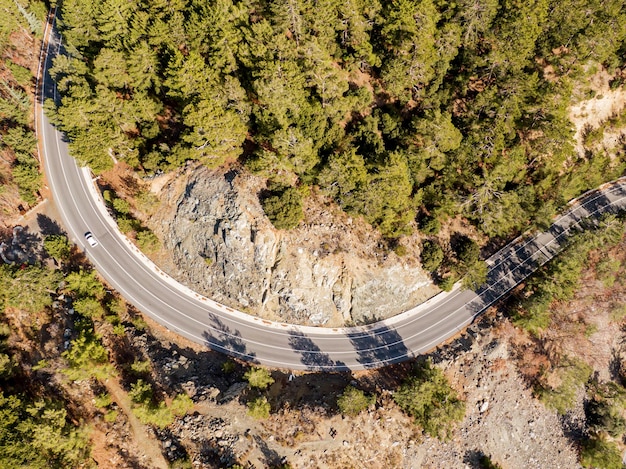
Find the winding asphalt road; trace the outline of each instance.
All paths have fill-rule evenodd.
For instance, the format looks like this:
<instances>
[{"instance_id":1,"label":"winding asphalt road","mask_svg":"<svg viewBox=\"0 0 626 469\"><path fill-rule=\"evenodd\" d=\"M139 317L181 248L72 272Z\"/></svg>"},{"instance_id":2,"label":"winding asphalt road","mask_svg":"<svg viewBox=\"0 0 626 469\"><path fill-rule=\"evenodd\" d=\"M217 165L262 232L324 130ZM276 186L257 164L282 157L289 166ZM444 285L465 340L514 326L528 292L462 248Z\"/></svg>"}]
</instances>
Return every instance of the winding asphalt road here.
<instances>
[{"instance_id":1,"label":"winding asphalt road","mask_svg":"<svg viewBox=\"0 0 626 469\"><path fill-rule=\"evenodd\" d=\"M162 272L146 258L121 234L108 214L95 188L88 169L80 168L69 154L64 136L51 125L43 112L41 101L48 98L56 99L54 85L48 73L50 62L58 49L59 39L48 24L44 36L51 38L42 51L42 65L43 77L40 81L40 100L36 109L37 129L43 163L54 203L58 209L62 223L71 239L84 249L101 276L128 301L141 311L170 330L215 350L268 366L298 370L353 370L378 367L402 361L428 351L459 332L477 316L558 252L569 233L588 217L596 218L603 213L626 208L626 181L620 180L583 196L545 232L510 244L487 260L490 267L487 284L476 292L458 289L437 296L419 306L388 320L364 327L334 329L303 327L266 321L225 307L182 286ZM98 246L90 247L83 236L90 230L100 242Z\"/></svg>"}]
</instances>

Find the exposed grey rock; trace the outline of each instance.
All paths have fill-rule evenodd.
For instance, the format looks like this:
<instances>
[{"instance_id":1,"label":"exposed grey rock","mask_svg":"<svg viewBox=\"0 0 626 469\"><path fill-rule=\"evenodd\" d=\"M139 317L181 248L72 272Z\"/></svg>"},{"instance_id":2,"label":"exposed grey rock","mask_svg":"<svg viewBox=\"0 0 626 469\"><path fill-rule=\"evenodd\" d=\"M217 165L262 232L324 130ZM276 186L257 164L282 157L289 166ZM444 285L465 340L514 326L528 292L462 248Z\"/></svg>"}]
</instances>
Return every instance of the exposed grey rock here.
<instances>
[{"instance_id":1,"label":"exposed grey rock","mask_svg":"<svg viewBox=\"0 0 626 469\"><path fill-rule=\"evenodd\" d=\"M248 384L244 382L239 382L232 385L225 391L219 396L219 402L224 403L230 401L239 397L248 386Z\"/></svg>"},{"instance_id":2,"label":"exposed grey rock","mask_svg":"<svg viewBox=\"0 0 626 469\"><path fill-rule=\"evenodd\" d=\"M158 215L151 220L152 227L172 256L177 270L170 273L191 288L229 306L269 319L303 324L337 326L370 322L393 316L419 303L436 292L428 276L415 261L417 253L412 253L405 258L383 252L379 236L360 220L354 220L341 213L331 214L334 206L322 207L323 197L316 197L317 203L305 207L306 220L297 229L286 231L276 230L265 215L258 199L258 193L264 188L260 179L244 173L216 171L195 167L184 171L160 190L162 204Z\"/></svg>"}]
</instances>

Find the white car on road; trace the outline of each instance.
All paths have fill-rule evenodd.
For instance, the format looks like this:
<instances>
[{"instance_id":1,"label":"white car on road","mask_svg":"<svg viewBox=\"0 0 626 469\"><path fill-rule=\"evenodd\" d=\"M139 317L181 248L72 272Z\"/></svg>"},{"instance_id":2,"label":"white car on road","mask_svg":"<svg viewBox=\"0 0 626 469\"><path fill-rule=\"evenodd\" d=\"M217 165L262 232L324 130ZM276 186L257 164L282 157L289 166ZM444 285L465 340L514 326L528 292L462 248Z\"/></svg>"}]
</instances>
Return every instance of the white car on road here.
<instances>
[{"instance_id":1,"label":"white car on road","mask_svg":"<svg viewBox=\"0 0 626 469\"><path fill-rule=\"evenodd\" d=\"M97 240L92 233L88 231L88 232L85 233L85 238L91 247L94 247L98 245L98 241Z\"/></svg>"}]
</instances>

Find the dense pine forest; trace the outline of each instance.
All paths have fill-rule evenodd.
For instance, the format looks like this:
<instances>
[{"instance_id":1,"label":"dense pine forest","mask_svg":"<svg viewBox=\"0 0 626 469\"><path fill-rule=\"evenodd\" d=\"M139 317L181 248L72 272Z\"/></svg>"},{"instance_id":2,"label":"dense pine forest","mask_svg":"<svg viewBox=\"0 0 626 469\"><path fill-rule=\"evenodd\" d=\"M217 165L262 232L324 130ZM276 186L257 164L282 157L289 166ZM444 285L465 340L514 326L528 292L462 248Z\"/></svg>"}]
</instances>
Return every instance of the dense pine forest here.
<instances>
[{"instance_id":1,"label":"dense pine forest","mask_svg":"<svg viewBox=\"0 0 626 469\"><path fill-rule=\"evenodd\" d=\"M59 104L47 103L49 113L69 135L74 154L98 173L123 160L143 175L176 170L192 160L211 167L236 164L268 180L262 204L276 226L287 229L299 221L302 199L317 188L351 214L361 214L392 241L416 227L432 235L452 216L467 217L488 237L507 237L533 226L542 226L569 198L625 172L624 140L613 153L589 144L583 154L576 153L568 113L572 103L590 98L587 82L599 69L610 73L612 89L623 89L626 18L624 0L513 0L447 1L280 0L275 2L170 0L142 4L118 0L64 0L58 21L65 45L53 71L63 97ZM482 325L440 353L466 357L446 370L427 361L360 376L350 373L292 375L246 365L212 352L196 352L153 333L149 324L96 277L96 273L54 222L43 215L38 231L13 230L17 215L44 199L33 127L34 75L48 4L39 0L0 0L0 240L25 249L23 257L0 261L0 468L175 467L242 467L253 463L233 451L236 442L268 465L271 456L279 467L294 467L315 457L328 468L367 463L392 467L423 462L424 453L441 466L453 461L497 467L518 451L506 443L527 435L529 463L566 463L573 453L584 467L622 468L626 393L625 329L626 298L623 224L609 216L594 229L575 237L563 255L548 265L511 301L513 333L507 322L490 337ZM420 256L425 270L436 270L445 256L435 237L424 240ZM479 245L464 236L455 248L456 266L468 267L479 259ZM125 200L108 196L120 224L136 229ZM524 382L546 406L568 416L555 420L538 410ZM493 350L509 342L512 370ZM239 386L238 404L207 396L227 394ZM322 451L320 437L329 430L340 433ZM620 129L626 122L624 110L607 121ZM588 129L585 141L597 141L604 128ZM499 447L483 449L484 428ZM470 335L484 341L466 350ZM435 440L460 427L444 444ZM569 423L583 412L576 429Z\"/></svg>"},{"instance_id":2,"label":"dense pine forest","mask_svg":"<svg viewBox=\"0 0 626 469\"><path fill-rule=\"evenodd\" d=\"M473 221L488 237L508 236L546 222L564 202L583 191L624 172L624 155L613 157L598 151L578 156L573 149L573 128L566 113L572 101L572 88L603 66L614 76L612 87L621 87L626 34L626 9L622 0L389 0L258 0L172 1L64 0L59 25L67 52L55 60L53 72L63 98L55 117L70 138L75 156L99 173L119 159L146 173L175 169L191 159L212 167L239 161L251 171L268 179L271 196L266 198L266 212L284 228L296 225L301 214L300 203L308 188L317 186L348 212L362 215L390 239L409 232L414 220L425 233L436 233L442 221L459 214Z\"/></svg>"},{"instance_id":3,"label":"dense pine forest","mask_svg":"<svg viewBox=\"0 0 626 469\"><path fill-rule=\"evenodd\" d=\"M87 467L90 443L85 427L78 425L65 397L50 385L50 375L38 380L29 361L37 356L36 343L43 319L48 319L47 310L52 304L51 294L59 283L61 275L40 265L8 264L4 244L0 264L0 468L54 468ZM0 122L0 242L10 244L12 237L12 220L23 210L36 204L41 183L32 118L35 82L32 70L37 68L37 54L47 9L43 2L35 1L20 3L9 0L0 0ZM20 342L23 330L31 332L34 340ZM32 256L24 254L19 260L31 263ZM16 324L15 317L20 318L22 324ZM32 346L27 351L24 343Z\"/></svg>"},{"instance_id":4,"label":"dense pine forest","mask_svg":"<svg viewBox=\"0 0 626 469\"><path fill-rule=\"evenodd\" d=\"M36 203L41 181L36 154L36 138L33 131L32 120L32 96L35 81L31 68L38 65L31 55L38 46L36 38L41 36L46 9L43 3L33 1L28 6L7 0L1 0L0 5L2 12L0 19L0 226L3 226L3 216L8 218L26 206L32 206Z\"/></svg>"}]
</instances>

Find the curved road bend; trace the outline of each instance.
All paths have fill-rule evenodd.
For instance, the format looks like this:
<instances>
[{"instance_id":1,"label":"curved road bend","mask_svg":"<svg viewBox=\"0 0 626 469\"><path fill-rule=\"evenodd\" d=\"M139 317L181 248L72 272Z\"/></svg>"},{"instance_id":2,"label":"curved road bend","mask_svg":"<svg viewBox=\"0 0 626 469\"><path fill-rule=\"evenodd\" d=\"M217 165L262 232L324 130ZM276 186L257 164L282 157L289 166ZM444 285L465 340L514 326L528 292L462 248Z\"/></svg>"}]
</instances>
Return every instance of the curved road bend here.
<instances>
[{"instance_id":1,"label":"curved road bend","mask_svg":"<svg viewBox=\"0 0 626 469\"><path fill-rule=\"evenodd\" d=\"M424 304L390 319L365 327L334 329L295 326L270 322L235 311L189 290L166 275L139 253L118 230L106 212L91 180L69 154L67 144L62 135L47 121L40 102L37 112L39 121L38 132L47 180L63 223L71 239L83 248L100 274L135 307L170 330L215 350L268 366L298 370L354 370L379 367L402 361L428 351L460 331L482 312L559 251L567 235L582 219L626 208L626 181L621 180L602 189L588 193L554 223L548 231L506 247L487 260L490 267L487 284L476 292L464 290L438 295ZM43 66L44 76L41 82L41 99L56 98L54 85L48 73L50 62L58 48L59 38L51 31ZM83 236L90 230L100 242L98 246L90 247Z\"/></svg>"}]
</instances>

